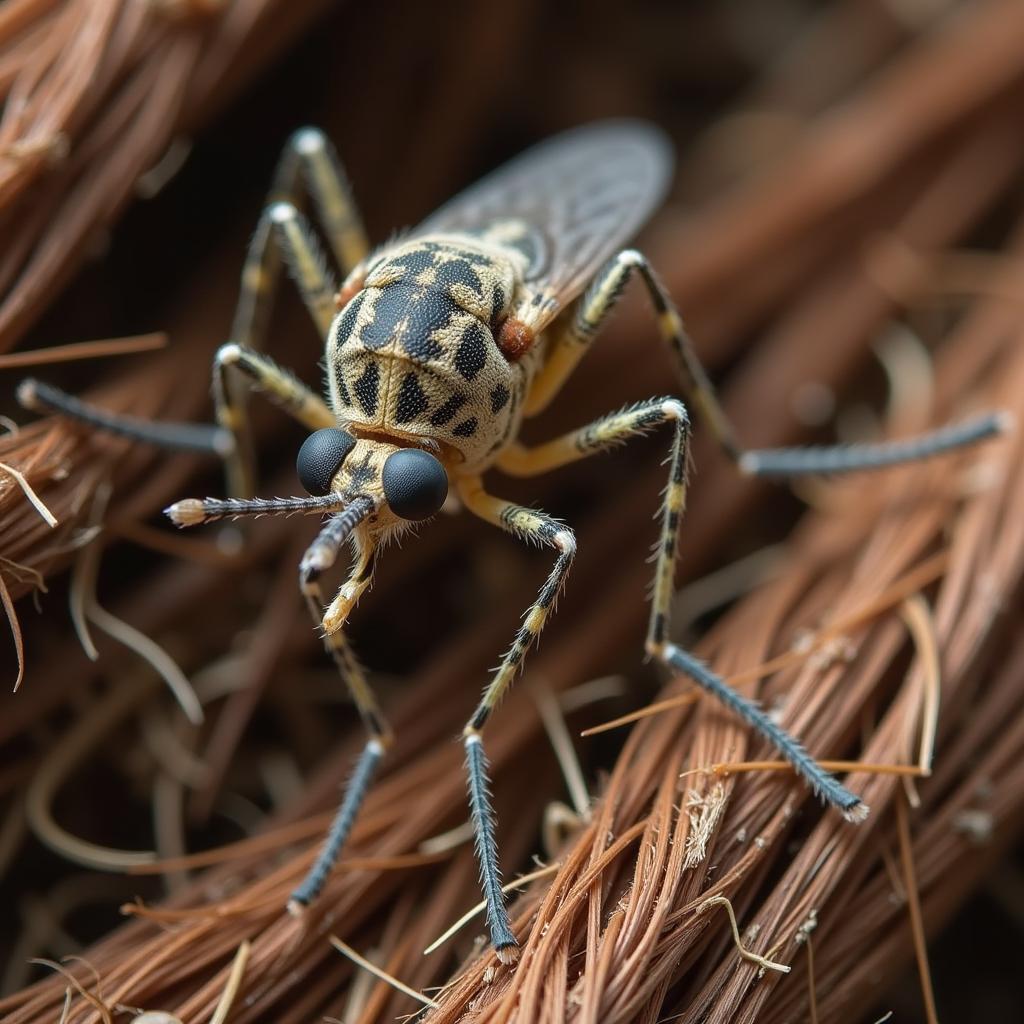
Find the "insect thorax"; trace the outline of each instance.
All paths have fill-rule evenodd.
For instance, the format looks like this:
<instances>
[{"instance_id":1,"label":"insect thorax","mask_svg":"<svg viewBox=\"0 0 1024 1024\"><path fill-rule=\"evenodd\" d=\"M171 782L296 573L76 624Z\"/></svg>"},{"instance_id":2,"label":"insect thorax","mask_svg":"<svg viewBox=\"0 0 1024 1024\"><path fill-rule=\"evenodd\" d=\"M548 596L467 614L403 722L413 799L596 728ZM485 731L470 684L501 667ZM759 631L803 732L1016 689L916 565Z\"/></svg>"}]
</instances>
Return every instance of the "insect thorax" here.
<instances>
[{"instance_id":1,"label":"insect thorax","mask_svg":"<svg viewBox=\"0 0 1024 1024\"><path fill-rule=\"evenodd\" d=\"M362 287L335 318L326 346L328 386L332 405L340 420L393 435L430 438L461 454L466 467L483 466L517 430L523 398L536 360L532 357L511 364L495 343L494 333L508 313L523 272L513 254L469 239L455 236L422 239L382 251L370 260Z\"/></svg>"}]
</instances>

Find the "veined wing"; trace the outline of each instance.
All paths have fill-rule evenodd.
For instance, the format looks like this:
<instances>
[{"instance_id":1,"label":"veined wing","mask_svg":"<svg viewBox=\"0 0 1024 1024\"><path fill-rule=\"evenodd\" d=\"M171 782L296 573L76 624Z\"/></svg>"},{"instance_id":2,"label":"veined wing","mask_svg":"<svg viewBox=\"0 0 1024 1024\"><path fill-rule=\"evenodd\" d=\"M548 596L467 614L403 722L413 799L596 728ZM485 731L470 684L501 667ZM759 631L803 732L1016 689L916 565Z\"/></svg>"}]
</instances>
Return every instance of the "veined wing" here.
<instances>
[{"instance_id":1,"label":"veined wing","mask_svg":"<svg viewBox=\"0 0 1024 1024\"><path fill-rule=\"evenodd\" d=\"M530 149L452 199L411 233L413 238L431 234L480 234L524 253L529 261L525 280L528 296L512 314L538 331L583 290L604 262L630 240L664 196L674 164L669 140L656 128L641 121L605 121L568 131Z\"/></svg>"}]
</instances>

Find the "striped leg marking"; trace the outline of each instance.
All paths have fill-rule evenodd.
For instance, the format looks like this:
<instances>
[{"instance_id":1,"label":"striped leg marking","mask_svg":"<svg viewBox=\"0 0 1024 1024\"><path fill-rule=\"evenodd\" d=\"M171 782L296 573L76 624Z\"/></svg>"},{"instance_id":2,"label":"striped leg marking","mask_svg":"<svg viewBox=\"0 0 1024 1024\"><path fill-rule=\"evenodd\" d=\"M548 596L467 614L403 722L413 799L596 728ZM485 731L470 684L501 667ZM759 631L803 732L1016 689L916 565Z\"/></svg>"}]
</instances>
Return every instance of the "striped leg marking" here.
<instances>
[{"instance_id":1,"label":"striped leg marking","mask_svg":"<svg viewBox=\"0 0 1024 1024\"><path fill-rule=\"evenodd\" d=\"M347 785L342 801L321 851L303 881L291 895L288 906L290 913L298 914L320 894L348 838L379 763L392 741L392 734L363 671L345 639L343 631L339 628L323 634L324 644L351 695L362 719L368 738ZM354 524L359 522L361 509L350 508L331 518L307 550L300 564L300 587L314 622L321 626L324 602L318 579L334 562L342 545L351 537L356 555L356 562L347 586L356 581L364 590L372 578L374 551Z\"/></svg>"},{"instance_id":2,"label":"striped leg marking","mask_svg":"<svg viewBox=\"0 0 1024 1024\"><path fill-rule=\"evenodd\" d=\"M281 254L286 257L292 275L321 338L325 338L336 311L334 301L335 285L327 268L316 237L306 219L291 202L282 200L272 203L263 210L247 254L242 274L240 296L231 335L236 342L251 348L260 348L265 333L266 319L279 275Z\"/></svg>"},{"instance_id":3,"label":"striped leg marking","mask_svg":"<svg viewBox=\"0 0 1024 1024\"><path fill-rule=\"evenodd\" d=\"M293 277L321 338L326 338L335 313L334 299L335 285L324 264L316 238L305 219L291 202L278 201L264 209L248 251L242 275L240 294L232 330L232 341L219 352L232 357L239 351L249 353L250 364L255 350L262 347L267 318L279 273L281 252L285 254ZM241 375L224 375L215 362L214 391L218 425L232 432L238 453L228 463L229 486L234 494L248 497L253 491L254 463L247 412L248 388L244 387ZM270 363L259 384L274 394L273 382L283 385L281 372ZM285 393L295 394L300 385L291 377L283 392L278 392L283 404L288 404Z\"/></svg>"},{"instance_id":4,"label":"striped leg marking","mask_svg":"<svg viewBox=\"0 0 1024 1024\"><path fill-rule=\"evenodd\" d=\"M613 258L600 272L578 305L574 316L555 340L549 357L533 384L524 410L529 416L543 410L554 398L612 312L632 274L639 274L656 312L659 332L673 353L685 396L692 402L724 451L745 475L787 477L826 473L831 474L874 469L924 459L983 441L1005 432L1010 427L1005 414L987 414L903 441L879 445L823 446L745 451L737 439L734 430L699 359L678 310L643 254L635 250L625 250Z\"/></svg>"},{"instance_id":5,"label":"striped leg marking","mask_svg":"<svg viewBox=\"0 0 1024 1024\"><path fill-rule=\"evenodd\" d=\"M481 733L490 716L513 682L524 657L542 630L566 579L576 551L575 537L570 529L542 513L487 495L478 476L457 481L458 491L466 507L483 519L530 543L539 543L553 547L557 553L555 564L533 603L528 610L511 646L484 692L481 700L463 731L471 811L475 832L482 887L487 905L487 917L493 946L503 963L513 963L518 955L518 944L512 931L501 890L493 809L488 790L487 764Z\"/></svg>"},{"instance_id":6,"label":"striped leg marking","mask_svg":"<svg viewBox=\"0 0 1024 1024\"><path fill-rule=\"evenodd\" d=\"M308 126L292 134L282 152L259 224L249 247L242 276L242 286L231 337L241 344L261 349L269 307L280 271L280 245L292 265L292 270L322 337L326 335L334 311L333 292L315 237L298 211L305 186L312 195L325 232L343 277L364 258L370 248L345 174L330 143L321 131Z\"/></svg>"},{"instance_id":7,"label":"striped leg marking","mask_svg":"<svg viewBox=\"0 0 1024 1024\"><path fill-rule=\"evenodd\" d=\"M674 581L678 531L685 508L689 423L684 405L676 399L664 398L646 402L599 420L590 425L532 449L514 445L498 461L499 469L522 477L538 474L590 455L647 432L664 423L674 423L668 483L663 499L651 613L646 644L647 651L671 670L685 674L774 745L816 792L851 820L861 820L867 811L859 799L843 787L806 752L800 743L778 726L753 702L738 694L701 662L668 640L667 631Z\"/></svg>"},{"instance_id":8,"label":"striped leg marking","mask_svg":"<svg viewBox=\"0 0 1024 1024\"><path fill-rule=\"evenodd\" d=\"M327 238L343 277L365 258L369 251L369 243L346 175L335 150L324 133L316 127L305 127L296 131L287 142L276 171L268 202L296 200L301 176L313 198Z\"/></svg>"}]
</instances>

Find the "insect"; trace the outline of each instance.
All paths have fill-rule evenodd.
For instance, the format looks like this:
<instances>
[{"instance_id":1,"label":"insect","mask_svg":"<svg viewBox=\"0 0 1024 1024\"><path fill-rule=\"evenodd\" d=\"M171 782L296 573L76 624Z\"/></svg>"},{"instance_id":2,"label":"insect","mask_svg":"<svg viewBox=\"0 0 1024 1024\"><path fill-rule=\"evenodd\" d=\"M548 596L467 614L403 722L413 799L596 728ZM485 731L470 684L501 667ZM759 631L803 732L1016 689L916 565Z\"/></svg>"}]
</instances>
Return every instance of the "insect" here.
<instances>
[{"instance_id":1,"label":"insect","mask_svg":"<svg viewBox=\"0 0 1024 1024\"><path fill-rule=\"evenodd\" d=\"M483 738L485 727L549 616L577 551L572 529L544 512L491 495L481 475L492 468L520 478L541 474L663 427L670 433L667 487L663 497L646 650L651 657L693 680L778 748L817 793L849 819L860 820L868 809L754 703L742 697L667 635L679 526L685 507L690 419L679 397L658 397L611 413L547 443L527 448L517 438L521 422L548 407L604 325L629 279L638 278L655 309L658 329L679 367L681 388L740 471L750 475L785 476L865 470L925 458L991 437L1004 429L999 414L986 415L906 441L880 445L754 451L742 448L687 335L678 311L643 254L624 246L664 196L672 168L671 148L657 128L619 120L578 128L536 147L459 196L407 234L371 252L340 164L322 132L303 128L289 140L247 257L231 341L219 348L212 367L217 426L150 424L98 410L40 382L26 381L19 391L25 405L62 411L99 427L165 446L217 452L225 461L230 498L178 501L166 511L179 527L249 515L298 512L329 514L300 564L300 590L365 724L367 739L319 857L288 904L296 914L317 897L338 858L392 735L367 679L345 641L343 626L372 581L377 552L387 540L438 513L452 488L466 510L521 540L550 548L554 564L463 731L469 799L491 939L501 961L514 962L518 947L503 900ZM260 352L265 317L283 253L325 345L327 401ZM309 496L279 499L255 498L245 398L257 389L311 431L296 457L298 477ZM312 194L327 240L345 276L339 290L325 268L312 229L296 207L304 184ZM347 543L353 549L353 569L332 600L326 602L319 581Z\"/></svg>"}]
</instances>

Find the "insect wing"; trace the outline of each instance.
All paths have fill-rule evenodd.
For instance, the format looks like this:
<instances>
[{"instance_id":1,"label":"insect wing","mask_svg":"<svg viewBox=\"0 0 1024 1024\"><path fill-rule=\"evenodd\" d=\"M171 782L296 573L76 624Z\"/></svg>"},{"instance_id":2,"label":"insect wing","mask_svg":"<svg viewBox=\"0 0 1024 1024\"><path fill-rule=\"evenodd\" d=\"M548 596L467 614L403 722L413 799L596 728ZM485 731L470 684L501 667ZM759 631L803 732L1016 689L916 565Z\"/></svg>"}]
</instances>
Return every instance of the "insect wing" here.
<instances>
[{"instance_id":1,"label":"insect wing","mask_svg":"<svg viewBox=\"0 0 1024 1024\"><path fill-rule=\"evenodd\" d=\"M452 199L416 229L412 237L434 234L482 235L523 252L528 263L525 279L529 298L513 314L539 331L588 284L604 262L635 234L664 196L673 166L672 149L666 137L655 127L639 121L614 121L585 126L562 134L531 149Z\"/></svg>"}]
</instances>

